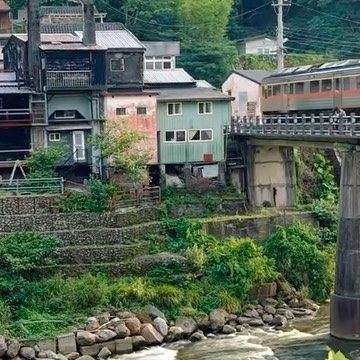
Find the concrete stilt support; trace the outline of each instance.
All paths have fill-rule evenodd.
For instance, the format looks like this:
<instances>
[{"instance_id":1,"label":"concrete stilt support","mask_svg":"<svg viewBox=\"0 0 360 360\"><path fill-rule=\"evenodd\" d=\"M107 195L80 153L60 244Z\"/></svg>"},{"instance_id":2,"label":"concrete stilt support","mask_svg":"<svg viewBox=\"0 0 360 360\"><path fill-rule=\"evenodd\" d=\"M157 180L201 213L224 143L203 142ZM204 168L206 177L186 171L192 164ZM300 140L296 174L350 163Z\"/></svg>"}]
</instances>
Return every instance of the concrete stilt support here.
<instances>
[{"instance_id":1,"label":"concrete stilt support","mask_svg":"<svg viewBox=\"0 0 360 360\"><path fill-rule=\"evenodd\" d=\"M352 152L345 152L343 155L341 180L339 212L340 217L339 221L336 268L335 291L331 298L331 310L330 329L331 335L342 339L353 340L360 340L360 150Z\"/></svg>"}]
</instances>

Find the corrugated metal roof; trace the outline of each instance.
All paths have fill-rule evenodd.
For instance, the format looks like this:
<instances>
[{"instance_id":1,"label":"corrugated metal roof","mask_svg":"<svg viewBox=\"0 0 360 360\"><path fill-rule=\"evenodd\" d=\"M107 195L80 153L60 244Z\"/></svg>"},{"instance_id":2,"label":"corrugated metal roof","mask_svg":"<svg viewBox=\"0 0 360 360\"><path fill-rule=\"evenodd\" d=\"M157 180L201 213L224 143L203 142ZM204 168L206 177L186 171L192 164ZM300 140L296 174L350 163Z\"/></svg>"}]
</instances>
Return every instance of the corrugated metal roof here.
<instances>
[{"instance_id":1,"label":"corrugated metal roof","mask_svg":"<svg viewBox=\"0 0 360 360\"><path fill-rule=\"evenodd\" d=\"M145 47L131 32L126 29L122 30L97 31L96 32L96 40L97 44L108 49L145 49ZM75 31L75 34L82 40L83 31Z\"/></svg>"},{"instance_id":2,"label":"corrugated metal roof","mask_svg":"<svg viewBox=\"0 0 360 360\"><path fill-rule=\"evenodd\" d=\"M72 14L70 15L77 14L81 15L83 12L83 7L81 6L69 6L63 5L65 6L41 6L40 9L40 16L49 15L57 15L57 14L61 15ZM95 15L99 14L98 10L94 6L94 13Z\"/></svg>"},{"instance_id":3,"label":"corrugated metal roof","mask_svg":"<svg viewBox=\"0 0 360 360\"><path fill-rule=\"evenodd\" d=\"M216 89L215 87L205 80L196 80L196 86L199 88L205 88Z\"/></svg>"},{"instance_id":4,"label":"corrugated metal roof","mask_svg":"<svg viewBox=\"0 0 360 360\"><path fill-rule=\"evenodd\" d=\"M179 56L180 54L180 42L178 41L144 41L143 44L145 45L146 49L145 55L148 56Z\"/></svg>"},{"instance_id":5,"label":"corrugated metal roof","mask_svg":"<svg viewBox=\"0 0 360 360\"><path fill-rule=\"evenodd\" d=\"M72 34L68 33L64 33L60 34L41 34L41 41L43 44L46 43L81 43L80 39L76 36ZM28 38L27 34L16 34L18 33L12 35L18 38L24 42L27 42Z\"/></svg>"},{"instance_id":6,"label":"corrugated metal roof","mask_svg":"<svg viewBox=\"0 0 360 360\"><path fill-rule=\"evenodd\" d=\"M144 70L144 83L147 84L191 84L196 82L184 69L178 68L179 69L163 70Z\"/></svg>"},{"instance_id":7,"label":"corrugated metal roof","mask_svg":"<svg viewBox=\"0 0 360 360\"><path fill-rule=\"evenodd\" d=\"M46 43L41 45L39 49L46 50L59 50L63 51L70 50L68 51L75 50L85 50L83 51L90 50L106 50L106 49L100 46L96 45L84 45L83 43L79 42L77 43Z\"/></svg>"},{"instance_id":8,"label":"corrugated metal roof","mask_svg":"<svg viewBox=\"0 0 360 360\"><path fill-rule=\"evenodd\" d=\"M257 70L234 70L234 74L235 73L246 78L259 84L261 84L263 79L266 77L270 76L272 73L271 71Z\"/></svg>"},{"instance_id":9,"label":"corrugated metal roof","mask_svg":"<svg viewBox=\"0 0 360 360\"><path fill-rule=\"evenodd\" d=\"M160 89L159 92L160 93L157 99L160 102L165 102L170 100L175 101L209 100L214 101L230 101L232 98L229 96L224 94L217 90L205 88L193 87L186 88L182 88L174 89L175 88L168 89Z\"/></svg>"},{"instance_id":10,"label":"corrugated metal roof","mask_svg":"<svg viewBox=\"0 0 360 360\"><path fill-rule=\"evenodd\" d=\"M77 31L83 31L83 23L40 23L40 29L41 33L45 33L49 34L54 33L74 33ZM96 22L95 25L96 30L102 31L117 30L123 30L124 26L118 22L113 22L109 23L107 22L104 23Z\"/></svg>"}]
</instances>

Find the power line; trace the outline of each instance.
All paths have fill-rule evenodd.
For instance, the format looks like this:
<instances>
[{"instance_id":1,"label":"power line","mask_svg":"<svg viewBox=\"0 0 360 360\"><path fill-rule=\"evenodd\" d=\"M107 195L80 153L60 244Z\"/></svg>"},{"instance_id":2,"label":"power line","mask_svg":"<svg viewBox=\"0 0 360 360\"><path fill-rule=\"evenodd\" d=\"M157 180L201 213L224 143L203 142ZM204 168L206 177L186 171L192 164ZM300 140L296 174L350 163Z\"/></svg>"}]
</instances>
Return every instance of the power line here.
<instances>
[{"instance_id":1,"label":"power line","mask_svg":"<svg viewBox=\"0 0 360 360\"><path fill-rule=\"evenodd\" d=\"M322 11L306 6L295 3L294 4L295 6L311 11L330 17L343 21L345 21L359 25L360 25L360 22L346 18L341 17Z\"/></svg>"},{"instance_id":2,"label":"power line","mask_svg":"<svg viewBox=\"0 0 360 360\"><path fill-rule=\"evenodd\" d=\"M297 34L293 33L295 34L289 34L288 37L291 42L291 38L295 38L296 41L305 40L309 40L312 42L317 42L331 45L335 45L340 44L341 48L348 47L358 48L360 44L357 42L351 42L343 41L335 39L323 39L310 35L303 35ZM334 44L334 41L336 41L336 44ZM306 42L302 42L305 43L306 45Z\"/></svg>"}]
</instances>

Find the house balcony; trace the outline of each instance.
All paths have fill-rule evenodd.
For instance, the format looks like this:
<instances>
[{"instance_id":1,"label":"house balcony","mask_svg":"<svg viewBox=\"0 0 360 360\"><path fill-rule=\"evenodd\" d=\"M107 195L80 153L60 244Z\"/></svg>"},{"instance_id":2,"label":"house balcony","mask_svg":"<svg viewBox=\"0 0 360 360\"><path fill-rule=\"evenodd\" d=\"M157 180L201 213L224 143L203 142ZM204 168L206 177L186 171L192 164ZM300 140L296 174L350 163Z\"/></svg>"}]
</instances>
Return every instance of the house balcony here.
<instances>
[{"instance_id":1,"label":"house balcony","mask_svg":"<svg viewBox=\"0 0 360 360\"><path fill-rule=\"evenodd\" d=\"M32 116L30 112L30 109L0 109L0 127L18 127L31 126L32 122Z\"/></svg>"},{"instance_id":2,"label":"house balcony","mask_svg":"<svg viewBox=\"0 0 360 360\"><path fill-rule=\"evenodd\" d=\"M48 89L58 89L65 88L69 89L76 88L87 88L92 85L91 78L91 70L81 70L77 71L46 71L46 85Z\"/></svg>"}]
</instances>

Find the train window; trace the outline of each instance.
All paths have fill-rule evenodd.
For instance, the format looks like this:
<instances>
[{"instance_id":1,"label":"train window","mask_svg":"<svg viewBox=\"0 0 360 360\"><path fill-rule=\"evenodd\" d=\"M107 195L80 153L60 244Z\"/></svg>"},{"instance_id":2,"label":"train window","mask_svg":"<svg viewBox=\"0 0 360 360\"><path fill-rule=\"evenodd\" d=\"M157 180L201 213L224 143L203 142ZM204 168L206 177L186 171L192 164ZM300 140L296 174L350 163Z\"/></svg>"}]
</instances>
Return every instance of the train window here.
<instances>
[{"instance_id":1,"label":"train window","mask_svg":"<svg viewBox=\"0 0 360 360\"><path fill-rule=\"evenodd\" d=\"M290 84L290 94L293 94L294 92L294 84Z\"/></svg>"},{"instance_id":2,"label":"train window","mask_svg":"<svg viewBox=\"0 0 360 360\"><path fill-rule=\"evenodd\" d=\"M268 87L267 96L270 97L272 96L272 86L270 86Z\"/></svg>"},{"instance_id":3,"label":"train window","mask_svg":"<svg viewBox=\"0 0 360 360\"><path fill-rule=\"evenodd\" d=\"M344 78L343 79L343 90L349 90L350 88L350 78L348 77Z\"/></svg>"},{"instance_id":4,"label":"train window","mask_svg":"<svg viewBox=\"0 0 360 360\"><path fill-rule=\"evenodd\" d=\"M340 80L341 79L337 78L335 80L335 88L336 90L340 90Z\"/></svg>"},{"instance_id":5,"label":"train window","mask_svg":"<svg viewBox=\"0 0 360 360\"><path fill-rule=\"evenodd\" d=\"M275 96L281 94L281 85L274 85L273 88L273 96Z\"/></svg>"},{"instance_id":6,"label":"train window","mask_svg":"<svg viewBox=\"0 0 360 360\"><path fill-rule=\"evenodd\" d=\"M295 84L295 94L300 94L304 93L304 83L302 82L298 82L296 83Z\"/></svg>"},{"instance_id":7,"label":"train window","mask_svg":"<svg viewBox=\"0 0 360 360\"><path fill-rule=\"evenodd\" d=\"M320 90L320 82L318 81L311 81L310 84L310 92L313 93L318 93Z\"/></svg>"},{"instance_id":8,"label":"train window","mask_svg":"<svg viewBox=\"0 0 360 360\"><path fill-rule=\"evenodd\" d=\"M332 81L330 80L322 80L322 92L324 92L331 91L332 89Z\"/></svg>"},{"instance_id":9,"label":"train window","mask_svg":"<svg viewBox=\"0 0 360 360\"><path fill-rule=\"evenodd\" d=\"M267 98L267 87L263 86L262 89L262 96L265 98Z\"/></svg>"},{"instance_id":10,"label":"train window","mask_svg":"<svg viewBox=\"0 0 360 360\"><path fill-rule=\"evenodd\" d=\"M356 79L356 85L357 89L360 89L360 76L357 76Z\"/></svg>"}]
</instances>

